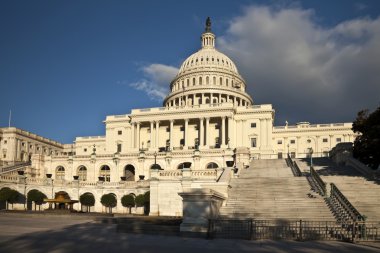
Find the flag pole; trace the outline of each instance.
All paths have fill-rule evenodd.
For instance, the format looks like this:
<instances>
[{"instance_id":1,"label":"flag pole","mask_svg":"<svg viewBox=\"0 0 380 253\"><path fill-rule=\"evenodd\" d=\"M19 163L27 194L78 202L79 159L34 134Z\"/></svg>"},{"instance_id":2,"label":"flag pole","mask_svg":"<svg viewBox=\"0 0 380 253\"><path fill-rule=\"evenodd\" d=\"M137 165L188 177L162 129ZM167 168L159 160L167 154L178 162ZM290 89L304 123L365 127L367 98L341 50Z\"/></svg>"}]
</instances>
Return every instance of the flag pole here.
<instances>
[{"instance_id":1,"label":"flag pole","mask_svg":"<svg viewBox=\"0 0 380 253\"><path fill-rule=\"evenodd\" d=\"M9 129L11 125L11 111L10 109L9 116Z\"/></svg>"}]
</instances>

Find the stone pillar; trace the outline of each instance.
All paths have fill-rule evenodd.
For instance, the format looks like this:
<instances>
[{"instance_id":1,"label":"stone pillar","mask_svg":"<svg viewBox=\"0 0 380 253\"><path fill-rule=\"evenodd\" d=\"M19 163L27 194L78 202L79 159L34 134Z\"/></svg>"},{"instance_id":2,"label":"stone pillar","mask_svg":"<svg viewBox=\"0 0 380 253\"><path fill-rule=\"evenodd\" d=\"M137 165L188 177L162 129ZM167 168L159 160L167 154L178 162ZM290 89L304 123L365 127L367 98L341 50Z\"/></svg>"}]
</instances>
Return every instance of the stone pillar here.
<instances>
[{"instance_id":1,"label":"stone pillar","mask_svg":"<svg viewBox=\"0 0 380 253\"><path fill-rule=\"evenodd\" d=\"M150 145L149 149L152 149L154 146L153 142L154 142L153 134L154 130L154 123L152 120L150 123Z\"/></svg>"},{"instance_id":2,"label":"stone pillar","mask_svg":"<svg viewBox=\"0 0 380 253\"><path fill-rule=\"evenodd\" d=\"M241 138L242 138L241 142L241 146L244 146L245 147L249 145L246 145L247 136L246 125L246 120L242 120L241 123L241 129L242 127L241 132L242 134Z\"/></svg>"},{"instance_id":3,"label":"stone pillar","mask_svg":"<svg viewBox=\"0 0 380 253\"><path fill-rule=\"evenodd\" d=\"M266 145L269 149L270 144L271 146L272 138L272 123L271 119L266 119Z\"/></svg>"},{"instance_id":4,"label":"stone pillar","mask_svg":"<svg viewBox=\"0 0 380 253\"><path fill-rule=\"evenodd\" d=\"M219 210L225 198L222 194L210 189L190 189L178 194L182 197L183 201L183 221L180 226L180 231L182 235L194 237L201 237L205 238L207 236L209 221L209 219L216 219L219 215Z\"/></svg>"},{"instance_id":5,"label":"stone pillar","mask_svg":"<svg viewBox=\"0 0 380 253\"><path fill-rule=\"evenodd\" d=\"M230 148L232 143L233 144L234 144L233 133L233 126L232 117L228 117L228 135L226 141L227 141L226 143ZM229 144L228 142L229 139Z\"/></svg>"},{"instance_id":6,"label":"stone pillar","mask_svg":"<svg viewBox=\"0 0 380 253\"><path fill-rule=\"evenodd\" d=\"M135 123L133 123L135 122L131 123L131 145L130 143L131 147L131 148L135 148Z\"/></svg>"},{"instance_id":7,"label":"stone pillar","mask_svg":"<svg viewBox=\"0 0 380 253\"><path fill-rule=\"evenodd\" d=\"M205 146L211 147L210 146L210 139L209 135L210 137L209 130L209 122L210 118L208 116L206 119L205 135Z\"/></svg>"},{"instance_id":8,"label":"stone pillar","mask_svg":"<svg viewBox=\"0 0 380 253\"><path fill-rule=\"evenodd\" d=\"M187 150L189 145L188 138L188 125L189 119L185 119L184 122L185 120L184 129L184 149Z\"/></svg>"},{"instance_id":9,"label":"stone pillar","mask_svg":"<svg viewBox=\"0 0 380 253\"><path fill-rule=\"evenodd\" d=\"M159 121L154 122L156 123L156 129L155 140L156 138L155 145L155 146L158 150L159 146Z\"/></svg>"},{"instance_id":10,"label":"stone pillar","mask_svg":"<svg viewBox=\"0 0 380 253\"><path fill-rule=\"evenodd\" d=\"M205 96L204 98L204 93L202 93L202 99L201 104L205 104L204 102Z\"/></svg>"},{"instance_id":11,"label":"stone pillar","mask_svg":"<svg viewBox=\"0 0 380 253\"><path fill-rule=\"evenodd\" d=\"M226 135L225 130L225 121L226 117L222 116L224 117L221 117L221 121L222 125L221 123L220 136L220 140L219 140L221 147L224 147L226 143L225 138Z\"/></svg>"},{"instance_id":12,"label":"stone pillar","mask_svg":"<svg viewBox=\"0 0 380 253\"><path fill-rule=\"evenodd\" d=\"M173 148L173 136L174 124L174 120L170 120L170 138L169 136L170 145L169 147L171 151Z\"/></svg>"},{"instance_id":13,"label":"stone pillar","mask_svg":"<svg viewBox=\"0 0 380 253\"><path fill-rule=\"evenodd\" d=\"M159 216L159 182L157 178L153 178L152 176L150 183L150 209L149 216Z\"/></svg>"},{"instance_id":14,"label":"stone pillar","mask_svg":"<svg viewBox=\"0 0 380 253\"><path fill-rule=\"evenodd\" d=\"M203 124L203 120L205 119L201 118L200 117L199 128L199 146L202 147L203 147L204 143L204 137Z\"/></svg>"},{"instance_id":15,"label":"stone pillar","mask_svg":"<svg viewBox=\"0 0 380 253\"><path fill-rule=\"evenodd\" d=\"M136 139L137 145L136 145L139 150L140 148L140 122L135 123L137 124L136 135Z\"/></svg>"},{"instance_id":16,"label":"stone pillar","mask_svg":"<svg viewBox=\"0 0 380 253\"><path fill-rule=\"evenodd\" d=\"M221 93L219 93L219 97L218 102L219 104L222 103L222 99L220 98L222 98Z\"/></svg>"}]
</instances>

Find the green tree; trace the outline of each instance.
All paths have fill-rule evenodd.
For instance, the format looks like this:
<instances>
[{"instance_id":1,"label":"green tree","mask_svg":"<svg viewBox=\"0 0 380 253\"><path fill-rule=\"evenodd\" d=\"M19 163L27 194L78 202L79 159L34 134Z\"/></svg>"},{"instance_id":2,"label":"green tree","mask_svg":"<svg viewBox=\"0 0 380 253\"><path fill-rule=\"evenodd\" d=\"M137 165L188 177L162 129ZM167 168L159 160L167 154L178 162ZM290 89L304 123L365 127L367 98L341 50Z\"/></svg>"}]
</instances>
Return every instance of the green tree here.
<instances>
[{"instance_id":1,"label":"green tree","mask_svg":"<svg viewBox=\"0 0 380 253\"><path fill-rule=\"evenodd\" d=\"M93 195L94 194L89 193L85 193L81 195L79 200L80 200L81 205L82 205L86 206L87 212L90 212L90 208L92 205L93 207L95 203L95 199Z\"/></svg>"},{"instance_id":2,"label":"green tree","mask_svg":"<svg viewBox=\"0 0 380 253\"><path fill-rule=\"evenodd\" d=\"M30 191L29 191L27 195L28 201L34 202L34 208L36 211L36 205L40 206L39 207L39 210L41 210L41 206L44 202L44 199L47 198L45 194L38 190L34 189Z\"/></svg>"},{"instance_id":3,"label":"green tree","mask_svg":"<svg viewBox=\"0 0 380 253\"><path fill-rule=\"evenodd\" d=\"M354 157L373 169L377 169L380 164L380 106L375 111L371 113L367 110L363 110L359 112L356 119L353 123L352 130L356 133L361 134L355 139L354 144L353 153Z\"/></svg>"},{"instance_id":4,"label":"green tree","mask_svg":"<svg viewBox=\"0 0 380 253\"><path fill-rule=\"evenodd\" d=\"M101 197L101 202L105 207L109 208L109 213L112 213L112 209L114 206L115 208L117 204L117 200L114 194L110 193L108 194L106 194Z\"/></svg>"},{"instance_id":5,"label":"green tree","mask_svg":"<svg viewBox=\"0 0 380 253\"><path fill-rule=\"evenodd\" d=\"M125 207L129 208L129 213L131 213L131 208L135 206L136 202L135 204L135 199L133 195L131 194L127 195L125 195L121 198L121 202L124 208Z\"/></svg>"},{"instance_id":6,"label":"green tree","mask_svg":"<svg viewBox=\"0 0 380 253\"><path fill-rule=\"evenodd\" d=\"M136 196L135 201L137 207L143 207L145 203L145 196L143 194L139 194L141 195Z\"/></svg>"},{"instance_id":7,"label":"green tree","mask_svg":"<svg viewBox=\"0 0 380 253\"><path fill-rule=\"evenodd\" d=\"M17 202L18 198L19 194L20 195L18 191L11 189L7 187L5 187L0 190L0 201L5 201L6 203L6 209L8 209L8 204L11 203L12 205Z\"/></svg>"}]
</instances>

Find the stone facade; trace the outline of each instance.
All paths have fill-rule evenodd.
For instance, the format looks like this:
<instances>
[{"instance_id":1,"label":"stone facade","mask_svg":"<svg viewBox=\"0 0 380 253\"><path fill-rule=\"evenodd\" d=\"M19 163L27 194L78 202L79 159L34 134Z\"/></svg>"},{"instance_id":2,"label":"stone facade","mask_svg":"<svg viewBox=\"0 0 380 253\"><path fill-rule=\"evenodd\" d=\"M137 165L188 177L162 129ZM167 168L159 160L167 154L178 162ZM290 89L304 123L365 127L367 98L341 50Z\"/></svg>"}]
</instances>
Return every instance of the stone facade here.
<instances>
[{"instance_id":1,"label":"stone facade","mask_svg":"<svg viewBox=\"0 0 380 253\"><path fill-rule=\"evenodd\" d=\"M131 191L119 186L125 181L137 181L141 179L150 181L151 201L151 215L165 215L182 216L182 199L178 194L194 188L209 188L227 197L228 178L232 172L227 168L226 161L235 161L235 166L239 169L248 166L250 159L273 159L284 158L287 154L299 158L309 156L312 149L313 156L326 156L337 143L353 141L355 136L351 129L351 123L320 124L313 125L307 122L301 122L296 125L274 126L274 110L271 104L255 105L252 98L246 91L247 85L231 59L215 49L215 37L210 27L201 35L201 49L185 60L176 76L170 84L170 92L163 102L163 107L132 110L130 114L106 116L105 122L105 136L77 137L74 144L67 146L49 141L48 151L40 154L44 157L39 160L40 180L43 180L46 174L52 174L52 178L60 182L72 182L74 176L79 176L80 183L91 188L99 200L101 192L113 190L126 193ZM16 142L12 142L12 157L19 157L22 150ZM1 150L4 151L3 143L8 137L2 132ZM105 179L101 189L97 183L100 176Z\"/></svg>"}]
</instances>

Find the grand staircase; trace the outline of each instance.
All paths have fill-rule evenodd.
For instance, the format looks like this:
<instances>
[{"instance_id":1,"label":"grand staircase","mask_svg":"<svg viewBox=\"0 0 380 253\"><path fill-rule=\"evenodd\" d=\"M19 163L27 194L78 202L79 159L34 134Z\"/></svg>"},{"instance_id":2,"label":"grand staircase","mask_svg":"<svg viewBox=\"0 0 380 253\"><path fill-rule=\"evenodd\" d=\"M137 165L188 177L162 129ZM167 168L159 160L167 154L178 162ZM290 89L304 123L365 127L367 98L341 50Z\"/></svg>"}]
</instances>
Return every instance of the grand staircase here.
<instances>
[{"instance_id":1,"label":"grand staircase","mask_svg":"<svg viewBox=\"0 0 380 253\"><path fill-rule=\"evenodd\" d=\"M292 171L286 164L285 160L253 160L248 169L243 169L238 178L232 178L230 184L229 197L225 206L221 207L220 214L221 218L251 218L263 220L292 220L335 221L334 217L325 203L323 198L311 190L308 182L305 177L294 177Z\"/></svg>"},{"instance_id":2,"label":"grand staircase","mask_svg":"<svg viewBox=\"0 0 380 253\"><path fill-rule=\"evenodd\" d=\"M352 167L344 166L336 166L329 158L313 158L313 166L322 179L327 184L334 183L343 194L359 212L367 217L367 221L372 222L380 222L380 182L368 180L360 173ZM309 160L299 160L297 162L302 169L308 170Z\"/></svg>"}]
</instances>

